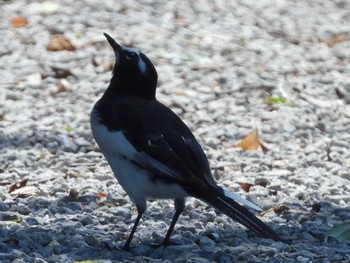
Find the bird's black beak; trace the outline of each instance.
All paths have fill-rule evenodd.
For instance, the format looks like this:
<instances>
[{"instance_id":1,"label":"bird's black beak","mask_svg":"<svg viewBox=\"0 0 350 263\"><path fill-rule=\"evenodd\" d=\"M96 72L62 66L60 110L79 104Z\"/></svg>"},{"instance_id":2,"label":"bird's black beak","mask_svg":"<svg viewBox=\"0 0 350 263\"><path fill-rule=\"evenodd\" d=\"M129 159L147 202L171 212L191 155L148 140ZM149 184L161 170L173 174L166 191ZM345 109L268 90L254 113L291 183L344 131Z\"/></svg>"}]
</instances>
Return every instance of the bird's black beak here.
<instances>
[{"instance_id":1,"label":"bird's black beak","mask_svg":"<svg viewBox=\"0 0 350 263\"><path fill-rule=\"evenodd\" d=\"M106 38L109 43L115 52L117 56L118 53L119 55L120 50L121 52L122 47L110 36L106 33L103 33L103 34Z\"/></svg>"}]
</instances>

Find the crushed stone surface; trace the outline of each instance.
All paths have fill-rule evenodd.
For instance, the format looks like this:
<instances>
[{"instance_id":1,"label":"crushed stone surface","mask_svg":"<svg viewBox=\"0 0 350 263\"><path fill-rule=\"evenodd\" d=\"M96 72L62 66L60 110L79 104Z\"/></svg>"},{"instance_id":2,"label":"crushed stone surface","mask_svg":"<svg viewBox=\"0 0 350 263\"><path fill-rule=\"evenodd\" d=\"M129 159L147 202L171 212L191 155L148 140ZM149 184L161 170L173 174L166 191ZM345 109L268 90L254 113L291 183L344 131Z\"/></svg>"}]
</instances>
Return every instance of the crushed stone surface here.
<instances>
[{"instance_id":1,"label":"crushed stone surface","mask_svg":"<svg viewBox=\"0 0 350 263\"><path fill-rule=\"evenodd\" d=\"M350 221L350 2L345 0L322 0L234 1L212 0L187 1L183 0L73 1L56 1L2 0L0 7L0 262L77 262L81 261L116 262L350 262L350 243L325 237L332 227ZM173 202L168 200L151 201L135 235L130 252L123 251L122 247L136 217L136 209L116 180L93 139L89 124L89 111L107 87L114 61L113 52L103 36L103 32L110 34L121 44L141 49L155 64L159 76L158 99L177 113L193 131L206 153L218 183L258 204L265 210L272 209L261 218L286 241L278 242L258 237L227 217L195 199L189 198L172 236L173 246L155 249L149 245L161 243L174 213ZM246 151L233 147L255 128L259 131L260 139L269 151ZM49 51L48 46L52 35L63 35L76 48L72 51ZM17 18L27 18L27 25L16 27L13 21ZM252 184L248 193L243 190L239 183Z\"/></svg>"}]
</instances>

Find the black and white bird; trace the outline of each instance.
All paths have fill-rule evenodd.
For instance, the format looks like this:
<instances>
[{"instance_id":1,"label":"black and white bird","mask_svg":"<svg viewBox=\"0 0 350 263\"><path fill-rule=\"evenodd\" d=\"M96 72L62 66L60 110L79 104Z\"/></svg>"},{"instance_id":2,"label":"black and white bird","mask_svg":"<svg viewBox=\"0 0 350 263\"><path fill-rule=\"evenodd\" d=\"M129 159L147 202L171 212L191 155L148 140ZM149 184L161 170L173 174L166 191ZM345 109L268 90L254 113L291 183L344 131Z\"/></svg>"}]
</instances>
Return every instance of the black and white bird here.
<instances>
[{"instance_id":1,"label":"black and white bird","mask_svg":"<svg viewBox=\"0 0 350 263\"><path fill-rule=\"evenodd\" d=\"M137 49L120 46L109 34L104 33L115 54L116 59L110 84L100 100L94 105L91 115L91 126L94 138L113 171L115 177L137 207L138 215L124 247L128 251L133 236L141 218L146 209L146 200L151 199L175 199L175 213L169 228L163 241L160 245L166 246L176 223L185 206L185 198L191 196L199 199L219 210L231 218L264 237L279 240L278 235L269 227L243 206L246 206L259 211L259 207L245 199L217 185L214 181L206 155L190 130L175 113L161 103L156 99L157 73L155 68L150 59Z\"/></svg>"}]
</instances>

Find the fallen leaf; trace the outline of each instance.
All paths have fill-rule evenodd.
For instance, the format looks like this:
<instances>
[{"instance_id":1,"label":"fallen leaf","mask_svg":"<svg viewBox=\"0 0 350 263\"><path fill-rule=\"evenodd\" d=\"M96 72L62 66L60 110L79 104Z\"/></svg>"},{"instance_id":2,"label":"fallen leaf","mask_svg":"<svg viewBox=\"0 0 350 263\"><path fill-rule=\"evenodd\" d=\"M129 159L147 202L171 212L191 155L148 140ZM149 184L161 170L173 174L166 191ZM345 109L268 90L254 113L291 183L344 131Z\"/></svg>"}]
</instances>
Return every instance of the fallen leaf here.
<instances>
[{"instance_id":1,"label":"fallen leaf","mask_svg":"<svg viewBox=\"0 0 350 263\"><path fill-rule=\"evenodd\" d=\"M262 150L262 151L265 155L269 150L264 144L259 141L260 142L260 146Z\"/></svg>"},{"instance_id":2,"label":"fallen leaf","mask_svg":"<svg viewBox=\"0 0 350 263\"><path fill-rule=\"evenodd\" d=\"M272 96L267 98L266 97L265 102L267 104L271 104L269 105L278 104L285 104L287 103L286 99L280 97Z\"/></svg>"},{"instance_id":3,"label":"fallen leaf","mask_svg":"<svg viewBox=\"0 0 350 263\"><path fill-rule=\"evenodd\" d=\"M4 181L1 181L0 184L0 186L6 186L11 184L11 182L7 181L8 182ZM2 172L1 170L0 172Z\"/></svg>"},{"instance_id":4,"label":"fallen leaf","mask_svg":"<svg viewBox=\"0 0 350 263\"><path fill-rule=\"evenodd\" d=\"M75 51L76 49L76 48L70 41L70 40L61 35L54 35L50 36L50 41L47 50L50 51L61 51L65 50L70 51Z\"/></svg>"},{"instance_id":5,"label":"fallen leaf","mask_svg":"<svg viewBox=\"0 0 350 263\"><path fill-rule=\"evenodd\" d=\"M17 190L26 186L28 181L28 178L26 178L21 181L22 182L16 183L9 188L9 193L11 193Z\"/></svg>"},{"instance_id":6,"label":"fallen leaf","mask_svg":"<svg viewBox=\"0 0 350 263\"><path fill-rule=\"evenodd\" d=\"M70 132L74 131L74 128L68 125L65 127L65 129L68 133L72 133Z\"/></svg>"},{"instance_id":7,"label":"fallen leaf","mask_svg":"<svg viewBox=\"0 0 350 263\"><path fill-rule=\"evenodd\" d=\"M238 183L242 189L246 192L249 192L251 187L253 186L257 186L257 185L259 186L266 187L268 182L266 181L260 180L254 184L247 183L243 182L238 182Z\"/></svg>"},{"instance_id":8,"label":"fallen leaf","mask_svg":"<svg viewBox=\"0 0 350 263\"><path fill-rule=\"evenodd\" d=\"M269 182L265 181L262 180L257 182L253 185L258 185L262 187L266 187L268 183Z\"/></svg>"},{"instance_id":9,"label":"fallen leaf","mask_svg":"<svg viewBox=\"0 0 350 263\"><path fill-rule=\"evenodd\" d=\"M344 34L339 34L331 37L325 40L325 41L328 46L328 47L332 47L337 44L343 42L349 41L350 39L350 35L346 33L342 33Z\"/></svg>"},{"instance_id":10,"label":"fallen leaf","mask_svg":"<svg viewBox=\"0 0 350 263\"><path fill-rule=\"evenodd\" d=\"M270 106L270 110L274 110L276 105L284 105L290 107L297 107L297 104L284 98L276 96L271 96L264 99L264 103L265 103Z\"/></svg>"},{"instance_id":11,"label":"fallen leaf","mask_svg":"<svg viewBox=\"0 0 350 263\"><path fill-rule=\"evenodd\" d=\"M259 139L259 135L257 130L254 130L249 134L239 143L234 147L239 147L246 151L251 150L257 150L260 145Z\"/></svg>"},{"instance_id":12,"label":"fallen leaf","mask_svg":"<svg viewBox=\"0 0 350 263\"><path fill-rule=\"evenodd\" d=\"M49 68L51 68L54 74L54 77L57 78L66 78L70 76L72 76L76 78L78 78L68 69L61 68L53 66L52 66Z\"/></svg>"},{"instance_id":13,"label":"fallen leaf","mask_svg":"<svg viewBox=\"0 0 350 263\"><path fill-rule=\"evenodd\" d=\"M106 198L108 196L106 194L102 193L97 193L96 196L100 199Z\"/></svg>"},{"instance_id":14,"label":"fallen leaf","mask_svg":"<svg viewBox=\"0 0 350 263\"><path fill-rule=\"evenodd\" d=\"M232 147L236 147L244 149L242 150L248 151L253 150L257 150L259 147L260 145L262 148L264 153L266 153L268 151L267 147L263 146L262 145L260 141L259 135L257 130L255 130L250 133L242 140L237 144Z\"/></svg>"},{"instance_id":15,"label":"fallen leaf","mask_svg":"<svg viewBox=\"0 0 350 263\"><path fill-rule=\"evenodd\" d=\"M18 223L22 222L22 218L18 217L16 217L16 218L11 220L10 222L17 223Z\"/></svg>"},{"instance_id":16,"label":"fallen leaf","mask_svg":"<svg viewBox=\"0 0 350 263\"><path fill-rule=\"evenodd\" d=\"M350 241L350 222L344 222L346 223L339 224L332 227L327 233L324 239L324 242L327 242L329 237L332 237L336 239L340 242L343 242Z\"/></svg>"},{"instance_id":17,"label":"fallen leaf","mask_svg":"<svg viewBox=\"0 0 350 263\"><path fill-rule=\"evenodd\" d=\"M276 207L260 212L262 213L258 213L260 214L258 215L262 217L271 212L275 212L277 214L283 213L284 212L290 209L289 208L289 207L283 205L281 206Z\"/></svg>"},{"instance_id":18,"label":"fallen leaf","mask_svg":"<svg viewBox=\"0 0 350 263\"><path fill-rule=\"evenodd\" d=\"M238 183L242 189L246 192L249 192L251 186L253 186L253 184L247 183L242 183L238 182Z\"/></svg>"},{"instance_id":19,"label":"fallen leaf","mask_svg":"<svg viewBox=\"0 0 350 263\"><path fill-rule=\"evenodd\" d=\"M22 17L18 17L11 19L11 26L15 28L23 27L24 26L28 24L28 20L26 18Z\"/></svg>"}]
</instances>

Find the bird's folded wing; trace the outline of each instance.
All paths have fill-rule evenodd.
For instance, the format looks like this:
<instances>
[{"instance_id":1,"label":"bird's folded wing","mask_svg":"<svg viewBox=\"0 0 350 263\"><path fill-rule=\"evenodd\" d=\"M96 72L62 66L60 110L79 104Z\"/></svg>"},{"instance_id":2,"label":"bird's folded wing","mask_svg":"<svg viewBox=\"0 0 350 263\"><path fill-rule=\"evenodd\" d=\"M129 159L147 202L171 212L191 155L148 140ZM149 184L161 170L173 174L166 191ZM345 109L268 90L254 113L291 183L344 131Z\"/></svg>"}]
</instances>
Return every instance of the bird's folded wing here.
<instances>
[{"instance_id":1,"label":"bird's folded wing","mask_svg":"<svg viewBox=\"0 0 350 263\"><path fill-rule=\"evenodd\" d=\"M134 161L138 163L143 168L152 172L156 176L164 180L168 179L172 181L181 181L185 180L185 176L192 174L193 177L193 172L190 167L188 167L184 161L174 149L167 141L164 135L160 134L155 135L150 135L147 140L146 144L144 144L143 151L138 152L135 157ZM179 141L178 143L184 143ZM186 147L184 144L182 147Z\"/></svg>"},{"instance_id":2,"label":"bird's folded wing","mask_svg":"<svg viewBox=\"0 0 350 263\"><path fill-rule=\"evenodd\" d=\"M174 180L182 180L181 174L178 169L174 169L161 162L144 152L139 152L136 156L135 162L140 166L156 175L164 177L169 177L169 179Z\"/></svg>"},{"instance_id":3,"label":"bird's folded wing","mask_svg":"<svg viewBox=\"0 0 350 263\"><path fill-rule=\"evenodd\" d=\"M144 169L149 171L157 178L164 181L172 182L181 184L184 183L184 187L189 186L195 187L207 184L217 187L211 174L209 165L205 155L202 149L194 138L181 136L176 138L172 137L167 137L162 134L153 134L148 136L143 148L143 151L138 152L134 157L133 162ZM239 203L258 211L262 211L260 207L238 195L228 191L227 189L223 189L225 195Z\"/></svg>"}]
</instances>

